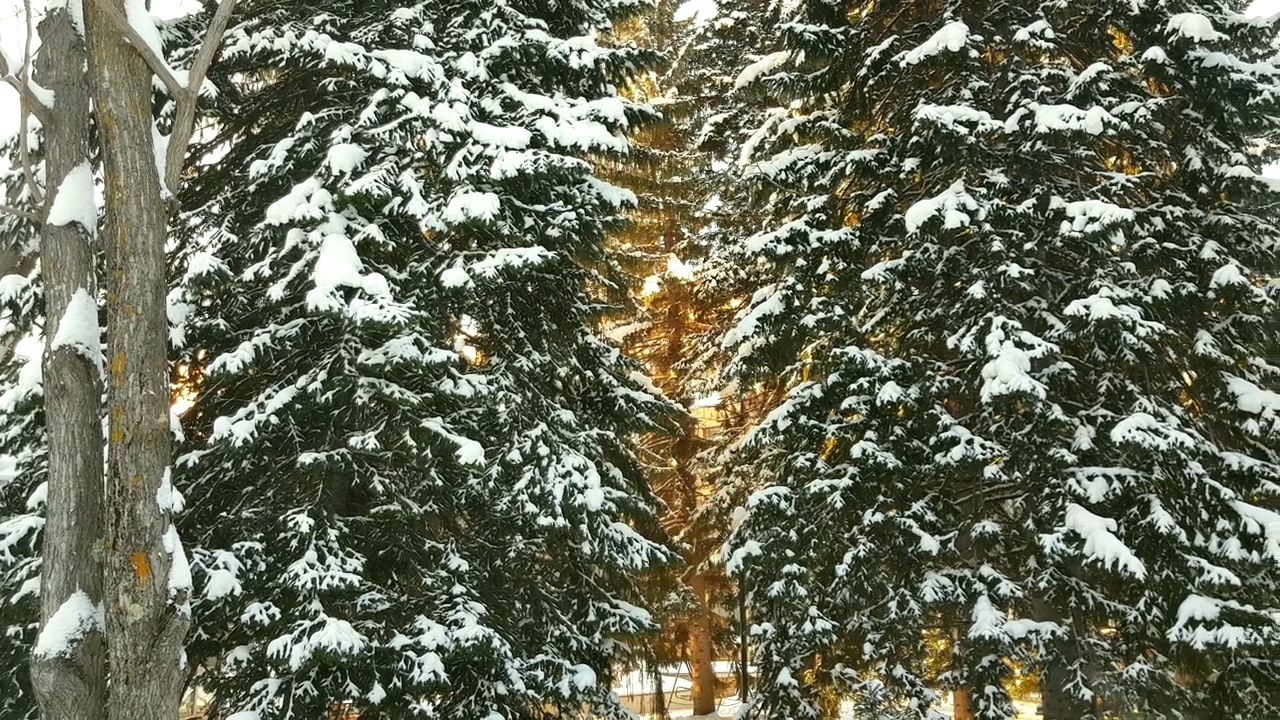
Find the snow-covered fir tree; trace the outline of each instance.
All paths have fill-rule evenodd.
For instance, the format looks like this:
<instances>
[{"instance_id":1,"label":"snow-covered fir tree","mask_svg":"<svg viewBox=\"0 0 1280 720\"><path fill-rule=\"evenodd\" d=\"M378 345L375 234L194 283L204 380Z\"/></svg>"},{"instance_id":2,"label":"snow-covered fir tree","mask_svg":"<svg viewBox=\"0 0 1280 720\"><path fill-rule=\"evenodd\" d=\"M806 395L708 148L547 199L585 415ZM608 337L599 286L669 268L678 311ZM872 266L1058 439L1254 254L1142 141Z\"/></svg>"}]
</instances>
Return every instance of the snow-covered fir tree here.
<instances>
[{"instance_id":1,"label":"snow-covered fir tree","mask_svg":"<svg viewBox=\"0 0 1280 720\"><path fill-rule=\"evenodd\" d=\"M173 471L187 508L181 520L197 588L191 662L205 667L195 681L213 694L212 717L317 717L348 703L363 717L530 718L587 707L601 716L624 717L610 689L609 664L627 637L653 629L648 613L636 605L638 575L673 557L654 541L651 499L634 454L633 437L667 422L676 413L629 360L593 329L626 298L622 274L603 248L606 234L620 227L634 195L598 179L584 156L625 154L628 130L653 118L651 110L617 97L616 86L653 60L646 50L598 47L594 35L638 7L620 2L432 2L249 3L225 42L209 107L218 132L206 145L221 158L196 172L184 202L187 233L171 305L180 376L192 385L194 404L184 417L185 448Z\"/></svg>"},{"instance_id":2,"label":"snow-covered fir tree","mask_svg":"<svg viewBox=\"0 0 1280 720\"><path fill-rule=\"evenodd\" d=\"M1278 712L1274 681L1280 638L1273 618L1280 554L1279 394L1264 388L1277 377L1263 352L1276 310L1257 280L1277 273L1276 188L1260 174L1276 124L1275 21L1245 17L1243 2L1113 0L1081 3L801 3L779 30L780 46L743 72L779 105L752 141L758 181L772 191L773 227L749 240L737 260L756 274L756 291L724 339L742 383L784 375L792 389L742 444L739 461L769 481L752 496L730 544L729 569L752 591L762 684L753 717L817 718L823 685L856 695L885 686L912 716L927 717L940 686L959 689L963 713L1001 719L1013 713L1005 683L1013 662L1039 672L1046 718L1079 718L1100 711L1158 717L1239 717ZM950 672L931 677L929 636L940 628L953 656Z\"/></svg>"}]
</instances>

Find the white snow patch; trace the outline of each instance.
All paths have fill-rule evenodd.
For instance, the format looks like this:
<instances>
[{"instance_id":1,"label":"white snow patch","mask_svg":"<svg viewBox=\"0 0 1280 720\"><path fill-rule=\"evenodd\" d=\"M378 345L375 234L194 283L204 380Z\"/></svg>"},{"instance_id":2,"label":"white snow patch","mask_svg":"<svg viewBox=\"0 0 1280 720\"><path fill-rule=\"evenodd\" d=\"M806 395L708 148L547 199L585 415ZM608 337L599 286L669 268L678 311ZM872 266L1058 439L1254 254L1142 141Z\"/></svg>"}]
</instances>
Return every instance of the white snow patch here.
<instances>
[{"instance_id":1,"label":"white snow patch","mask_svg":"<svg viewBox=\"0 0 1280 720\"><path fill-rule=\"evenodd\" d=\"M935 216L942 216L944 229L956 229L969 225L972 219L970 213L981 219L983 214L978 203L967 191L963 181L957 181L940 195L918 201L908 208L903 216L908 234L917 232L928 221Z\"/></svg>"},{"instance_id":2,"label":"white snow patch","mask_svg":"<svg viewBox=\"0 0 1280 720\"><path fill-rule=\"evenodd\" d=\"M342 143L331 146L327 154L327 162L332 171L336 174L350 173L356 170L364 163L368 156L368 152L361 146L350 143Z\"/></svg>"},{"instance_id":3,"label":"white snow patch","mask_svg":"<svg viewBox=\"0 0 1280 720\"><path fill-rule=\"evenodd\" d=\"M972 623L967 633L967 637L971 639L1001 639L1005 637L1004 627L1006 620L1005 613L994 607L987 595L983 594L976 599L971 614Z\"/></svg>"},{"instance_id":4,"label":"white snow patch","mask_svg":"<svg viewBox=\"0 0 1280 720\"><path fill-rule=\"evenodd\" d=\"M597 683L597 676L593 669L584 664L577 664L574 668L573 684L580 690L588 690L594 688Z\"/></svg>"},{"instance_id":5,"label":"white snow patch","mask_svg":"<svg viewBox=\"0 0 1280 720\"><path fill-rule=\"evenodd\" d=\"M173 486L171 468L165 468L161 483L157 490L156 497L157 505L162 513L181 513L185 506L184 496Z\"/></svg>"},{"instance_id":6,"label":"white snow patch","mask_svg":"<svg viewBox=\"0 0 1280 720\"><path fill-rule=\"evenodd\" d=\"M734 89L742 89L758 81L759 78L776 69L786 62L790 57L790 51L780 51L771 53L748 65L741 71L735 80Z\"/></svg>"},{"instance_id":7,"label":"white snow patch","mask_svg":"<svg viewBox=\"0 0 1280 720\"><path fill-rule=\"evenodd\" d=\"M204 594L207 599L212 601L233 595L237 596L241 594L243 589L239 579L239 573L244 566L231 553L224 551L215 551L213 560L206 571L206 580Z\"/></svg>"},{"instance_id":8,"label":"white snow patch","mask_svg":"<svg viewBox=\"0 0 1280 720\"><path fill-rule=\"evenodd\" d=\"M318 652L329 652L340 655L353 656L362 651L367 643L366 639L347 621L325 616L323 626L313 634L301 639L291 636L277 638L268 644L267 653L272 656L287 659L292 670L297 671L302 667Z\"/></svg>"},{"instance_id":9,"label":"white snow patch","mask_svg":"<svg viewBox=\"0 0 1280 720\"><path fill-rule=\"evenodd\" d=\"M489 221L497 217L501 207L500 199L495 193L489 192L462 191L451 196L443 214L444 221L454 225L464 224L474 220Z\"/></svg>"},{"instance_id":10,"label":"white snow patch","mask_svg":"<svg viewBox=\"0 0 1280 720\"><path fill-rule=\"evenodd\" d=\"M450 267L440 273L440 281L443 287L450 288L464 287L472 283L470 275L462 267Z\"/></svg>"},{"instance_id":11,"label":"white snow patch","mask_svg":"<svg viewBox=\"0 0 1280 720\"><path fill-rule=\"evenodd\" d=\"M1232 285L1236 285L1248 287L1250 283L1236 264L1226 264L1214 271L1211 278L1210 285L1210 289L1216 289Z\"/></svg>"},{"instance_id":12,"label":"white snow patch","mask_svg":"<svg viewBox=\"0 0 1280 720\"><path fill-rule=\"evenodd\" d=\"M380 273L374 273L364 276L361 286L365 293L374 297L385 297L390 295L390 287L388 282L385 277Z\"/></svg>"},{"instance_id":13,"label":"white snow patch","mask_svg":"<svg viewBox=\"0 0 1280 720\"><path fill-rule=\"evenodd\" d=\"M17 382L0 395L0 410L7 412L12 412L18 403L33 395L42 394L42 364L40 352L34 352L19 369Z\"/></svg>"},{"instance_id":14,"label":"white snow patch","mask_svg":"<svg viewBox=\"0 0 1280 720\"><path fill-rule=\"evenodd\" d=\"M1148 413L1137 412L1122 420L1113 427L1110 434L1112 442L1119 444L1130 442L1152 450L1163 452L1179 447L1188 448L1194 447L1195 441L1193 437L1170 424L1158 420Z\"/></svg>"},{"instance_id":15,"label":"white snow patch","mask_svg":"<svg viewBox=\"0 0 1280 720\"><path fill-rule=\"evenodd\" d=\"M168 580L168 587L171 599L185 593L186 597L181 605L180 610L188 614L190 613L189 595L193 587L191 569L179 536L176 526L171 523L162 539L165 551L171 555L171 564Z\"/></svg>"},{"instance_id":16,"label":"white snow patch","mask_svg":"<svg viewBox=\"0 0 1280 720\"><path fill-rule=\"evenodd\" d=\"M97 210L93 174L88 162L84 160L68 173L59 186L51 204L47 218L48 224L56 226L65 226L74 223L79 223L91 237L95 237L97 230Z\"/></svg>"},{"instance_id":17,"label":"white snow patch","mask_svg":"<svg viewBox=\"0 0 1280 720\"><path fill-rule=\"evenodd\" d=\"M1168 21L1166 25L1166 31L1176 36L1186 38L1196 42L1214 42L1227 39L1226 35L1216 30L1209 18L1201 14L1188 12L1175 14Z\"/></svg>"},{"instance_id":18,"label":"white snow patch","mask_svg":"<svg viewBox=\"0 0 1280 720\"><path fill-rule=\"evenodd\" d=\"M472 137L478 142L484 145L518 150L527 148L532 140L532 133L525 128L509 126L501 127L482 122L476 121L471 123L470 129Z\"/></svg>"},{"instance_id":19,"label":"white snow patch","mask_svg":"<svg viewBox=\"0 0 1280 720\"><path fill-rule=\"evenodd\" d=\"M1084 554L1100 562L1107 568L1114 568L1140 580L1145 578L1146 570L1144 565L1114 532L1118 528L1115 519L1101 517L1075 503L1069 503L1066 508L1065 527L1081 536L1085 540Z\"/></svg>"},{"instance_id":20,"label":"white snow patch","mask_svg":"<svg viewBox=\"0 0 1280 720\"><path fill-rule=\"evenodd\" d=\"M154 21L147 9L147 4L142 0L125 0L124 5L126 20L143 41L155 54L160 59L164 59L162 40Z\"/></svg>"},{"instance_id":21,"label":"white snow patch","mask_svg":"<svg viewBox=\"0 0 1280 720\"><path fill-rule=\"evenodd\" d=\"M1106 123L1115 121L1112 115L1102 108L1095 106L1085 110L1070 104L1047 105L1033 104L1031 106L1035 114L1036 131L1040 133L1059 131L1083 131L1091 135L1101 134L1105 129Z\"/></svg>"},{"instance_id":22,"label":"white snow patch","mask_svg":"<svg viewBox=\"0 0 1280 720\"><path fill-rule=\"evenodd\" d=\"M153 148L153 160L163 195L167 198L172 196L171 190L167 186L165 182L169 136L163 135L153 122L152 126Z\"/></svg>"},{"instance_id":23,"label":"white snow patch","mask_svg":"<svg viewBox=\"0 0 1280 720\"><path fill-rule=\"evenodd\" d=\"M1265 540L1268 555L1274 560L1280 561L1280 513L1252 504L1237 500L1232 500L1231 505L1241 517L1245 524L1247 529L1257 534L1261 534Z\"/></svg>"},{"instance_id":24,"label":"white snow patch","mask_svg":"<svg viewBox=\"0 0 1280 720\"><path fill-rule=\"evenodd\" d=\"M72 296L64 313L59 322L57 331L50 347L52 351L68 346L86 359L101 375L104 371L104 361L101 348L97 303L84 288L78 288Z\"/></svg>"},{"instance_id":25,"label":"white snow patch","mask_svg":"<svg viewBox=\"0 0 1280 720\"><path fill-rule=\"evenodd\" d=\"M351 240L343 235L328 235L323 240L313 272L313 279L317 288L332 289L339 287L362 287L363 279L360 273L364 266Z\"/></svg>"},{"instance_id":26,"label":"white snow patch","mask_svg":"<svg viewBox=\"0 0 1280 720\"><path fill-rule=\"evenodd\" d=\"M40 483L27 499L26 504L26 508L31 511L35 511L47 503L48 493L48 481Z\"/></svg>"},{"instance_id":27,"label":"white snow patch","mask_svg":"<svg viewBox=\"0 0 1280 720\"><path fill-rule=\"evenodd\" d=\"M96 631L101 632L105 630L105 615L103 606L99 604L95 605L85 592L77 590L64 600L42 629L37 639L33 652L36 658L55 658L72 656L76 650L77 644L88 635Z\"/></svg>"},{"instance_id":28,"label":"white snow patch","mask_svg":"<svg viewBox=\"0 0 1280 720\"><path fill-rule=\"evenodd\" d=\"M1132 222L1136 216L1135 211L1111 203L1097 200L1089 200L1069 202L1062 202L1055 197L1050 209L1056 209L1060 206L1071 221L1064 224L1063 232L1082 233L1093 233L1121 223Z\"/></svg>"},{"instance_id":29,"label":"white snow patch","mask_svg":"<svg viewBox=\"0 0 1280 720\"><path fill-rule=\"evenodd\" d=\"M915 65L932 56L947 52L957 52L967 45L969 37L969 28L963 21L952 21L941 28L923 43L905 54L902 65Z\"/></svg>"},{"instance_id":30,"label":"white snow patch","mask_svg":"<svg viewBox=\"0 0 1280 720\"><path fill-rule=\"evenodd\" d=\"M1227 388L1236 398L1236 405L1239 410L1247 414L1260 416L1263 421L1269 421L1272 432L1280 432L1280 393L1261 387L1250 381L1234 375L1224 375Z\"/></svg>"},{"instance_id":31,"label":"white snow patch","mask_svg":"<svg viewBox=\"0 0 1280 720\"><path fill-rule=\"evenodd\" d=\"M675 22L684 22L691 21L695 27L702 27L719 16L720 10L715 0L687 0L678 6L672 17Z\"/></svg>"}]
</instances>

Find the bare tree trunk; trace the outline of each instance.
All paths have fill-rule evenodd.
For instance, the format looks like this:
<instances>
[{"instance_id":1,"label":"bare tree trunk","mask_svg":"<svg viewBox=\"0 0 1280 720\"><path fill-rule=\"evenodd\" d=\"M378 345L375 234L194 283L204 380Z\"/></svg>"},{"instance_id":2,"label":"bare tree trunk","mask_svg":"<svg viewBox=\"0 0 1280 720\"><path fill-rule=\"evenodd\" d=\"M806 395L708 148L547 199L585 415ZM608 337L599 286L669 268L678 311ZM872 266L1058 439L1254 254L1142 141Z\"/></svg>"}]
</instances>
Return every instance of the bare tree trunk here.
<instances>
[{"instance_id":1,"label":"bare tree trunk","mask_svg":"<svg viewBox=\"0 0 1280 720\"><path fill-rule=\"evenodd\" d=\"M102 449L100 358L96 304L97 293L95 251L90 241L95 217L88 161L89 93L83 40L65 6L51 10L39 26L42 47L35 65L37 82L53 92L57 106L45 122L46 211L59 206L58 217L47 217L41 233L47 343L43 359L44 395L49 456L47 508L41 575L41 628L66 604L65 613L75 612L74 594L83 593L80 610L102 603L103 460ZM105 650L99 618L81 618L80 633L55 638L56 628L43 632L32 659L32 683L45 720L101 720L106 714ZM59 341L77 335L75 325L85 329L77 334L81 343ZM90 227L66 220L78 214ZM64 212L70 206L79 206L79 212ZM64 182L77 168L79 172L68 182Z\"/></svg>"},{"instance_id":2,"label":"bare tree trunk","mask_svg":"<svg viewBox=\"0 0 1280 720\"><path fill-rule=\"evenodd\" d=\"M165 247L169 209L158 166L163 164L163 147L157 151L152 114L152 70L138 50L125 42L118 17L126 17L123 0L85 2L90 75L103 148L106 214L103 239L108 275L107 321L108 335L107 407L109 424L107 486L109 523L106 562L106 619L111 678L108 706L111 720L173 720L178 714L184 677L183 644L189 625L185 587L172 590L174 560L181 552L160 490L167 482L170 457Z\"/></svg>"}]
</instances>

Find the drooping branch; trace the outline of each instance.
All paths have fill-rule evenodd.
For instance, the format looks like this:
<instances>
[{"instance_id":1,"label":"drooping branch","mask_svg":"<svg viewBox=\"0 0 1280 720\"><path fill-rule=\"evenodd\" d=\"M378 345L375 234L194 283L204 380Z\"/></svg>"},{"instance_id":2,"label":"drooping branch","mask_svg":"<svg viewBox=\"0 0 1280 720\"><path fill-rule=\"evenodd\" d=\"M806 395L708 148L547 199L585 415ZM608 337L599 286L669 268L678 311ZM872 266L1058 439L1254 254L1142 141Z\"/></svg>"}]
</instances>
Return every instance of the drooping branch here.
<instances>
[{"instance_id":1,"label":"drooping branch","mask_svg":"<svg viewBox=\"0 0 1280 720\"><path fill-rule=\"evenodd\" d=\"M176 98L175 117L166 154L165 175L164 179L166 187L175 194L179 186L187 148L193 135L196 121L199 92L229 24L237 0L220 0L210 25L188 73L188 86L184 95Z\"/></svg>"}]
</instances>

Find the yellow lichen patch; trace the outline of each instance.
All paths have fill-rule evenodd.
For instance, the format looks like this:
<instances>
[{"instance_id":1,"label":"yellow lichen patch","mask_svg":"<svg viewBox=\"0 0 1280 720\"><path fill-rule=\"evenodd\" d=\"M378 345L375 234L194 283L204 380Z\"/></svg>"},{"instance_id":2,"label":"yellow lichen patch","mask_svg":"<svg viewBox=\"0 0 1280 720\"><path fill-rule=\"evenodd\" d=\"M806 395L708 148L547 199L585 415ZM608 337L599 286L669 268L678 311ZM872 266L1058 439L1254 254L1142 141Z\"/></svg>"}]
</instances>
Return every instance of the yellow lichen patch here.
<instances>
[{"instance_id":1,"label":"yellow lichen patch","mask_svg":"<svg viewBox=\"0 0 1280 720\"><path fill-rule=\"evenodd\" d=\"M123 377L126 361L126 354L122 351L112 356L109 365L109 373L113 379L118 380Z\"/></svg>"},{"instance_id":2,"label":"yellow lichen patch","mask_svg":"<svg viewBox=\"0 0 1280 720\"><path fill-rule=\"evenodd\" d=\"M118 444L124 442L124 431L122 425L124 415L124 411L122 407L116 406L111 409L110 414L110 437L109 439L112 444Z\"/></svg>"},{"instance_id":3,"label":"yellow lichen patch","mask_svg":"<svg viewBox=\"0 0 1280 720\"><path fill-rule=\"evenodd\" d=\"M130 559L134 567L135 575L139 582L140 586L145 587L150 579L152 572L150 566L148 557L146 552L141 550L131 553Z\"/></svg>"},{"instance_id":4,"label":"yellow lichen patch","mask_svg":"<svg viewBox=\"0 0 1280 720\"><path fill-rule=\"evenodd\" d=\"M134 474L129 480L130 484L135 487L139 487L143 484L144 478L141 474Z\"/></svg>"}]
</instances>

